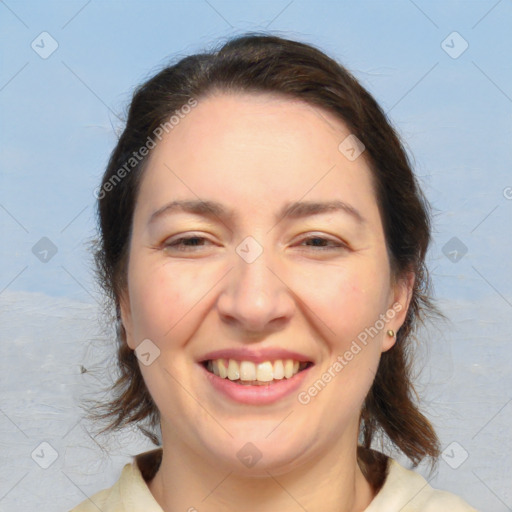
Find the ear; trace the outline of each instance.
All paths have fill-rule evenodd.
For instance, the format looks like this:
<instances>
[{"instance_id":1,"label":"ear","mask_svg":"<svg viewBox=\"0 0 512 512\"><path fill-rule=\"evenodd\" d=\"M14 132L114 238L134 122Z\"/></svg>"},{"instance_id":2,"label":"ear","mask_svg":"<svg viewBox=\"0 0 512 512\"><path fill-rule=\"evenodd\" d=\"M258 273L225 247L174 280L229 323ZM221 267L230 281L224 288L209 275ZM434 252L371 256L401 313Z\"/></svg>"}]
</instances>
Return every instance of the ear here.
<instances>
[{"instance_id":1,"label":"ear","mask_svg":"<svg viewBox=\"0 0 512 512\"><path fill-rule=\"evenodd\" d=\"M390 298L386 315L389 319L385 327L386 331L382 347L383 352L388 350L393 347L396 341L396 334L405 321L409 307L412 298L415 280L415 276L414 272L407 272L407 273L393 281L391 289ZM387 333L388 330L393 330L395 335L390 337Z\"/></svg>"},{"instance_id":2,"label":"ear","mask_svg":"<svg viewBox=\"0 0 512 512\"><path fill-rule=\"evenodd\" d=\"M129 295L127 289L121 293L119 300L120 312L121 317L121 321L125 331L127 345L133 350L136 348L134 342L133 334L131 309Z\"/></svg>"}]
</instances>

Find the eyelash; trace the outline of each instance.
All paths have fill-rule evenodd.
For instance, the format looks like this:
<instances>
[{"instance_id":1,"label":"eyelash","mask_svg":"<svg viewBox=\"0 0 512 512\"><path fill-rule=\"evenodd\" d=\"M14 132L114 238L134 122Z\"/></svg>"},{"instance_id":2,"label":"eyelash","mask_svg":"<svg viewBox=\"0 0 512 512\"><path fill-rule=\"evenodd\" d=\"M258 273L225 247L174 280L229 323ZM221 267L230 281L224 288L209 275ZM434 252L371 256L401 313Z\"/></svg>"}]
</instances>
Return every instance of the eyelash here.
<instances>
[{"instance_id":1,"label":"eyelash","mask_svg":"<svg viewBox=\"0 0 512 512\"><path fill-rule=\"evenodd\" d=\"M182 237L175 240L172 242L164 244L166 248L178 248L178 250L183 251L186 249L181 249L181 247L201 247L200 245L190 246L186 246L181 244L181 242L185 241L196 240L204 240L208 241L205 237L196 236L192 236L188 237Z\"/></svg>"},{"instance_id":2,"label":"eyelash","mask_svg":"<svg viewBox=\"0 0 512 512\"><path fill-rule=\"evenodd\" d=\"M209 241L207 238L199 236L190 236L188 237L181 237L169 243L165 244L165 248L175 248L179 251L190 252L190 250L184 248L191 248L191 250L195 250L193 248L204 247L204 245L184 245L183 242L188 242L192 240ZM306 247L313 247L322 251L331 250L342 249L346 249L348 248L346 244L325 237L319 236L311 236L304 238L300 241L302 242L314 240L319 240L332 244L330 247L325 245L321 246L316 245L308 246Z\"/></svg>"}]
</instances>

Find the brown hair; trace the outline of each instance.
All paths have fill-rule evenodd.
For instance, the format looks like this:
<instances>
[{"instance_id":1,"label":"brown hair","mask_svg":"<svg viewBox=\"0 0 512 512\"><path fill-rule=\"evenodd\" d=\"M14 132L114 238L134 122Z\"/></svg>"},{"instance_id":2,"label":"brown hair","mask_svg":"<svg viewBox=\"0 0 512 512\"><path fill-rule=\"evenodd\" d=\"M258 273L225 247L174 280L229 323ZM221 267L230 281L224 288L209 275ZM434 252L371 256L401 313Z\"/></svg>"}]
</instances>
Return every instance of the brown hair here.
<instances>
[{"instance_id":1,"label":"brown hair","mask_svg":"<svg viewBox=\"0 0 512 512\"><path fill-rule=\"evenodd\" d=\"M98 197L100 233L96 257L99 280L115 308L119 320L119 296L126 286L127 262L132 218L140 180L147 157L136 162L127 170L126 164L154 134L155 130L191 100L198 100L216 92L267 92L301 100L335 114L366 146L365 154L371 168L393 274L397 279L412 271L415 276L413 294L405 322L397 334L396 345L382 355L375 379L365 401L361 415L361 444L368 449L379 432L385 434L393 444L416 464L425 457L438 458L439 442L429 421L420 413L414 399L415 393L411 380L410 342L416 327L429 314L438 314L430 297L430 281L424 261L431 237L429 206L418 185L400 140L376 101L345 68L311 45L264 34L247 34L228 41L218 50L186 57L156 74L135 91L129 110L126 125L110 158ZM105 430L113 430L132 423L147 424L144 432L158 442L154 433L159 421L159 413L145 385L134 353L126 344L124 327L118 323L118 355L119 377L112 389L113 399L94 413L94 417L111 420ZM373 468L383 461L375 452L359 452L359 463L376 488L383 478L382 473L372 476Z\"/></svg>"}]
</instances>

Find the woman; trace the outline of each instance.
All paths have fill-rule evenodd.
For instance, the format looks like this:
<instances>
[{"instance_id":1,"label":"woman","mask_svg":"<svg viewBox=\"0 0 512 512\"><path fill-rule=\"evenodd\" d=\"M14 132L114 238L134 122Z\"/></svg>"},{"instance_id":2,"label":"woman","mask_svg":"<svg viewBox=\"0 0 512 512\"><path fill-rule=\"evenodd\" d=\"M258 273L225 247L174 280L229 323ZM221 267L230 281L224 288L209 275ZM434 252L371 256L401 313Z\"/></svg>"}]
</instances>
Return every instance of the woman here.
<instances>
[{"instance_id":1,"label":"woman","mask_svg":"<svg viewBox=\"0 0 512 512\"><path fill-rule=\"evenodd\" d=\"M123 469L119 482L78 506L74 511L276 511L474 511L455 495L432 489L424 479L371 447L383 434L414 463L439 457L439 443L433 428L414 403L407 362L411 336L420 318L435 312L428 295L429 283L424 261L430 238L428 208L397 136L374 100L345 69L312 46L272 36L248 35L231 40L218 51L188 57L158 73L138 89L132 101L125 129L113 153L98 193L101 241L97 256L102 282L115 304L119 322L119 377L114 399L101 413L113 429L132 423L146 424L153 436L159 424L162 448L140 455Z\"/></svg>"}]
</instances>

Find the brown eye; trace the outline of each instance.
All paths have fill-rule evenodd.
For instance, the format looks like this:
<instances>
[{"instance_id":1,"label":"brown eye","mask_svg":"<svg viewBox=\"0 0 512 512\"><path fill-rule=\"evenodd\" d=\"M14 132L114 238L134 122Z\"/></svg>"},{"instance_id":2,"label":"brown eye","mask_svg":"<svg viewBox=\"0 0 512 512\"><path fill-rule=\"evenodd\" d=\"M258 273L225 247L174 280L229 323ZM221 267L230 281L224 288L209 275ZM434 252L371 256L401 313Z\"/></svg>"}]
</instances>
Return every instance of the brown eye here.
<instances>
[{"instance_id":1,"label":"brown eye","mask_svg":"<svg viewBox=\"0 0 512 512\"><path fill-rule=\"evenodd\" d=\"M211 242L204 237L196 236L189 236L187 237L180 237L174 240L165 243L165 248L175 249L181 251L186 251L195 250L195 248L203 247L205 246L204 242Z\"/></svg>"},{"instance_id":2,"label":"brown eye","mask_svg":"<svg viewBox=\"0 0 512 512\"><path fill-rule=\"evenodd\" d=\"M343 248L348 248L345 244L339 241L324 237L318 236L310 236L302 239L301 244L305 242L307 247L312 247L316 249L325 250L331 250Z\"/></svg>"}]
</instances>

